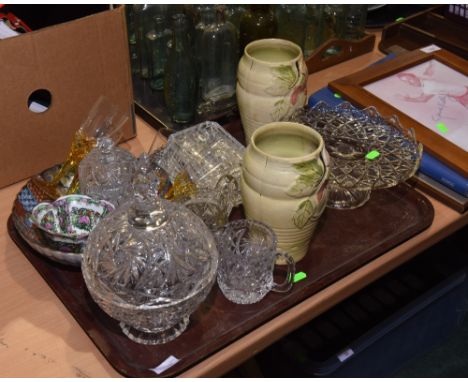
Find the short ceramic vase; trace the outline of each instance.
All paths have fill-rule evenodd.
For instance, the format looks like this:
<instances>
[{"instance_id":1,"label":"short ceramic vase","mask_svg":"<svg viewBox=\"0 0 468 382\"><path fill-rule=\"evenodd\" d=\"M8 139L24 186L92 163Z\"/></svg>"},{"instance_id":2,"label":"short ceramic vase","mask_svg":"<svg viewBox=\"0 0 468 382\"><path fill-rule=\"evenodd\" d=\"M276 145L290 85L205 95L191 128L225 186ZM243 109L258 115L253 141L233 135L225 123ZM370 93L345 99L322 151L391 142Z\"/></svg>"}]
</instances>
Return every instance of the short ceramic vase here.
<instances>
[{"instance_id":1,"label":"short ceramic vase","mask_svg":"<svg viewBox=\"0 0 468 382\"><path fill-rule=\"evenodd\" d=\"M306 102L307 67L300 47L290 41L279 39L260 39L252 42L245 47L244 53L239 62L237 76L237 85L236 90L238 106L245 135L247 144L253 132L261 126L268 123L287 119L298 109L304 106Z\"/></svg>"},{"instance_id":2,"label":"short ceramic vase","mask_svg":"<svg viewBox=\"0 0 468 382\"><path fill-rule=\"evenodd\" d=\"M287 252L296 262L302 259L308 251L309 244L319 219L326 206L328 194L327 185L330 163L321 135L311 128L301 124L290 122L274 122L264 125L255 131L244 154L241 181L241 193L246 217L269 225L278 237L278 249Z\"/></svg>"}]
</instances>

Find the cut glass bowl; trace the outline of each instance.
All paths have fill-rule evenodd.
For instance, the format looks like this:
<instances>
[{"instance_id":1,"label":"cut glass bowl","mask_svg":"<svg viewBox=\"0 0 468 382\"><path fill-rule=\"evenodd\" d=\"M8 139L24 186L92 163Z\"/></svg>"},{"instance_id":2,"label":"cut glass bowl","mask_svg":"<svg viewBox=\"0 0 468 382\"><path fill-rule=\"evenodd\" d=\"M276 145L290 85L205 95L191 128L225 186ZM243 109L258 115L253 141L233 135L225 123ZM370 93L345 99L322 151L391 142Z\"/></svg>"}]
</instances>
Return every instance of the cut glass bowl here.
<instances>
[{"instance_id":1,"label":"cut glass bowl","mask_svg":"<svg viewBox=\"0 0 468 382\"><path fill-rule=\"evenodd\" d=\"M348 102L332 107L321 101L312 108L304 108L297 111L291 119L297 122L310 126L320 133L324 139L327 150L332 158L329 189L328 207L350 209L364 205L369 198L372 190L391 187L405 181L415 174L419 166L422 154L422 145L416 141L414 130L402 126L396 116L382 117L374 106L361 110L354 107Z\"/></svg>"},{"instance_id":2,"label":"cut glass bowl","mask_svg":"<svg viewBox=\"0 0 468 382\"><path fill-rule=\"evenodd\" d=\"M182 205L158 198L142 200L135 198L124 203L98 225L91 234L83 254L82 269L84 280L94 301L109 315L119 321L123 332L135 342L147 344L160 344L173 340L185 330L189 322L189 317L206 298L215 281L218 262L218 251L212 234L200 218Z\"/></svg>"}]
</instances>

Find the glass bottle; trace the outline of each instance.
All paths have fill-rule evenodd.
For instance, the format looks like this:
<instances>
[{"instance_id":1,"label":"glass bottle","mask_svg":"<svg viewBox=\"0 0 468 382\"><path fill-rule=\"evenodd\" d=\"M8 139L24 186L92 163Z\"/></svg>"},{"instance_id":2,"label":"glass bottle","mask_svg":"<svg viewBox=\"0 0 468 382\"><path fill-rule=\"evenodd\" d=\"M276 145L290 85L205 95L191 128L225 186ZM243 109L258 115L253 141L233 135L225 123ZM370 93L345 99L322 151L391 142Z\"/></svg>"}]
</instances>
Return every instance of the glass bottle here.
<instances>
[{"instance_id":1,"label":"glass bottle","mask_svg":"<svg viewBox=\"0 0 468 382\"><path fill-rule=\"evenodd\" d=\"M202 39L206 28L210 25L215 23L216 19L215 12L211 6L207 5L199 8L199 20L195 26L194 33L194 56L196 60L197 64L197 73L199 74L201 70L202 50Z\"/></svg>"},{"instance_id":2,"label":"glass bottle","mask_svg":"<svg viewBox=\"0 0 468 382\"><path fill-rule=\"evenodd\" d=\"M245 46L252 41L259 39L274 37L276 35L277 27L277 20L270 4L250 4L248 11L243 14L240 21L240 34L239 39L240 55L243 54Z\"/></svg>"},{"instance_id":3,"label":"glass bottle","mask_svg":"<svg viewBox=\"0 0 468 382\"><path fill-rule=\"evenodd\" d=\"M320 8L322 5L311 4L307 4L306 7L305 35L304 46L304 58L307 59L315 50L319 46L317 37L320 32L320 28L319 24L320 20Z\"/></svg>"},{"instance_id":4,"label":"glass bottle","mask_svg":"<svg viewBox=\"0 0 468 382\"><path fill-rule=\"evenodd\" d=\"M301 4L288 5L280 4L275 6L275 12L278 24L277 37L291 41L299 45L302 49L304 48L305 32L305 27L306 5Z\"/></svg>"},{"instance_id":5,"label":"glass bottle","mask_svg":"<svg viewBox=\"0 0 468 382\"><path fill-rule=\"evenodd\" d=\"M323 8L322 18L320 26L321 26L321 31L319 45L324 43L331 39L337 38L338 24L340 18L343 10L343 5L339 5L325 4ZM323 57L339 55L341 51L340 47L334 44L323 53Z\"/></svg>"},{"instance_id":6,"label":"glass bottle","mask_svg":"<svg viewBox=\"0 0 468 382\"><path fill-rule=\"evenodd\" d=\"M168 6L163 4L136 4L134 7L135 31L136 41L136 45L139 63L139 73L141 78L146 79L150 78L150 64L151 58L146 41L146 36L153 28L153 17L156 15L166 16L168 10Z\"/></svg>"},{"instance_id":7,"label":"glass bottle","mask_svg":"<svg viewBox=\"0 0 468 382\"><path fill-rule=\"evenodd\" d=\"M186 16L182 14L177 14L173 16L173 32L170 51L166 65L164 84L164 93L166 105L173 121L177 123L187 123L191 121L194 115L196 103L196 90L197 86L195 66L195 62L192 51L191 40L188 31L188 24Z\"/></svg>"},{"instance_id":8,"label":"glass bottle","mask_svg":"<svg viewBox=\"0 0 468 382\"><path fill-rule=\"evenodd\" d=\"M347 4L342 6L341 12L338 14L337 25L337 37L341 39L348 40L356 40L364 37L365 32L365 28L367 16L367 5L355 4Z\"/></svg>"},{"instance_id":9,"label":"glass bottle","mask_svg":"<svg viewBox=\"0 0 468 382\"><path fill-rule=\"evenodd\" d=\"M247 10L246 6L245 5L235 4L227 4L226 7L226 20L233 24L236 29L237 34L239 39L240 24L240 21L242 16Z\"/></svg>"},{"instance_id":10,"label":"glass bottle","mask_svg":"<svg viewBox=\"0 0 468 382\"><path fill-rule=\"evenodd\" d=\"M185 5L180 5L179 4L180 8L176 7L176 5L172 5L173 9L177 11L171 15L171 18L173 14L180 13L184 14L187 18L189 34L192 38L194 38L195 32L195 27L199 20L199 10L202 5L188 4L183 4ZM193 40L192 43L193 45Z\"/></svg>"},{"instance_id":11,"label":"glass bottle","mask_svg":"<svg viewBox=\"0 0 468 382\"><path fill-rule=\"evenodd\" d=\"M147 78L148 74L148 64L147 66L148 58L146 46L144 43L145 25L145 4L136 4L132 7L134 7L135 31L135 42L137 54L138 63L138 67L137 72L139 73L141 78Z\"/></svg>"},{"instance_id":12,"label":"glass bottle","mask_svg":"<svg viewBox=\"0 0 468 382\"><path fill-rule=\"evenodd\" d=\"M336 37L337 23L338 16L341 11L341 5L327 4L306 4L306 27L304 49L304 56L306 59L317 49L324 43L329 40ZM325 55L335 55L341 53L334 45L324 52Z\"/></svg>"},{"instance_id":13,"label":"glass bottle","mask_svg":"<svg viewBox=\"0 0 468 382\"><path fill-rule=\"evenodd\" d=\"M236 84L236 75L238 60L238 47L237 34L234 26L229 22L225 22L225 15L223 9L214 10L213 8L205 14L207 23L202 35L200 48L201 56L200 78L199 80L201 104L199 108L199 112L216 111L219 107L224 108L233 104Z\"/></svg>"},{"instance_id":14,"label":"glass bottle","mask_svg":"<svg viewBox=\"0 0 468 382\"><path fill-rule=\"evenodd\" d=\"M340 15L342 11L342 5L326 4L323 8L323 16L322 39L322 43L332 38L336 37L337 33L337 23Z\"/></svg>"},{"instance_id":15,"label":"glass bottle","mask_svg":"<svg viewBox=\"0 0 468 382\"><path fill-rule=\"evenodd\" d=\"M135 20L135 13L134 6L126 4L125 7L126 18L128 34L129 49L130 55L130 62L131 66L132 74L138 74L140 69L139 65L137 49L136 43Z\"/></svg>"},{"instance_id":16,"label":"glass bottle","mask_svg":"<svg viewBox=\"0 0 468 382\"><path fill-rule=\"evenodd\" d=\"M306 27L305 32L304 55L306 59L319 47L326 41L335 36L335 10L333 6L321 4L306 4L306 19L305 23Z\"/></svg>"},{"instance_id":17,"label":"glass bottle","mask_svg":"<svg viewBox=\"0 0 468 382\"><path fill-rule=\"evenodd\" d=\"M164 72L167 59L168 43L171 37L171 31L166 28L166 19L161 15L157 15L153 17L154 29L146 34L146 38L147 48L150 56L149 69L149 85L154 90L162 90L164 86Z\"/></svg>"}]
</instances>

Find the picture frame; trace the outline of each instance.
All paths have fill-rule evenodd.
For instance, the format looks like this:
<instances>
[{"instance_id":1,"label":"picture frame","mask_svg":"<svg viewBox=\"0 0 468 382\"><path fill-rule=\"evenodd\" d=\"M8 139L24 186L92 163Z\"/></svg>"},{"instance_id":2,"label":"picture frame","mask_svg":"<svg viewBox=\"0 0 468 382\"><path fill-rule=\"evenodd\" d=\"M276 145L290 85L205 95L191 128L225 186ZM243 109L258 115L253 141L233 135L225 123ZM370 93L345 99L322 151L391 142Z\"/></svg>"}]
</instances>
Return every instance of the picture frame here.
<instances>
[{"instance_id":1,"label":"picture frame","mask_svg":"<svg viewBox=\"0 0 468 382\"><path fill-rule=\"evenodd\" d=\"M397 115L402 125L410 128L414 128L417 140L424 145L424 150L428 152L463 176L468 178L468 151L459 146L461 140L462 144L468 144L468 104L464 107L455 96L462 95L466 80L468 85L468 61L434 45L427 47L407 52L387 61L333 81L328 85L332 90L355 105L361 107L375 106L383 116ZM437 128L445 127L443 122L432 121L434 126L422 121L429 110L436 110L433 105L443 99L448 104L458 106L457 113L464 113L455 117L448 116L450 121L464 121L463 129L459 128L453 137L444 136L445 131L438 131ZM461 85L452 97L448 91L437 92L441 86L431 86L430 94L425 94L426 89L423 84L430 82L443 81L447 77L459 78L457 83ZM403 94L392 94L393 98L386 97L385 86L398 78L405 78L397 86ZM415 93L411 95L404 94L404 88L409 86L414 88ZM430 65L435 66L443 74L434 74L434 70L427 69ZM398 100L400 95L408 105L406 109ZM465 95L468 103L468 87ZM409 76L412 83L407 83ZM427 97L429 102L423 102ZM461 130L463 135L458 135ZM396 88L394 83L392 89Z\"/></svg>"}]
</instances>

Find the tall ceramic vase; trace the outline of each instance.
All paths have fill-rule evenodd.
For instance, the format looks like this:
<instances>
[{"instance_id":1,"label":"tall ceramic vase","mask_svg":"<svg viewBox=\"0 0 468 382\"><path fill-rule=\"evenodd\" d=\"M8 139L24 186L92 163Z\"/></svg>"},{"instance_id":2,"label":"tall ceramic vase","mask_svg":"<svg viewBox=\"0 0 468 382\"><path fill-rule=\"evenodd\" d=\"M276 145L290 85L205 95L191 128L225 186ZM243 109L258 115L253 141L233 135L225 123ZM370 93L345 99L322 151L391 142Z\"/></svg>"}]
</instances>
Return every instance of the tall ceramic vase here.
<instances>
[{"instance_id":1,"label":"tall ceramic vase","mask_svg":"<svg viewBox=\"0 0 468 382\"><path fill-rule=\"evenodd\" d=\"M237 85L236 90L238 106L247 144L253 132L259 127L267 123L287 119L296 110L304 106L306 102L306 86L308 73L301 49L298 45L286 40L278 39L260 39L252 42L245 47L244 53L239 62L237 74Z\"/></svg>"},{"instance_id":2,"label":"tall ceramic vase","mask_svg":"<svg viewBox=\"0 0 468 382\"><path fill-rule=\"evenodd\" d=\"M328 194L326 186L329 172L329 157L320 134L308 126L291 122L274 122L262 126L253 133L243 158L241 182L241 192L244 209L247 218L257 220L267 224L274 230L277 235L279 249L288 252L296 262L302 259L308 251L309 243L319 219L325 208Z\"/></svg>"}]
</instances>

